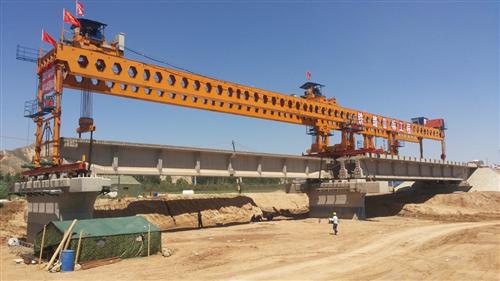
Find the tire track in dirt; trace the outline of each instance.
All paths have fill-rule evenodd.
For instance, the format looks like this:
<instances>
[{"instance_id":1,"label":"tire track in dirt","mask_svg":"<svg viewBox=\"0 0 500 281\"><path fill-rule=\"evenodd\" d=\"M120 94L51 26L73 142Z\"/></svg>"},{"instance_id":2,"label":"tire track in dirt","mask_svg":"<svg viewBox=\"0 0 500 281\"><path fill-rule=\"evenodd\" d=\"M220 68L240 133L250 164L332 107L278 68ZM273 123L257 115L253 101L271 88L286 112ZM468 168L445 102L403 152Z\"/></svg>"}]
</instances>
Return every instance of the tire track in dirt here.
<instances>
[{"instance_id":1,"label":"tire track in dirt","mask_svg":"<svg viewBox=\"0 0 500 281\"><path fill-rule=\"evenodd\" d=\"M348 278L351 272L365 268L369 268L378 263L391 256L404 254L406 253L411 254L411 252L425 243L441 236L448 235L461 230L493 225L500 224L500 221L491 221L487 222L477 222L444 224L424 226L414 228L390 234L384 238L375 242L352 250L344 253L302 261L290 263L276 267L270 264L262 268L256 268L250 272L244 273L236 274L228 280L295 280L299 279L318 280L329 280L333 278Z\"/></svg>"}]
</instances>

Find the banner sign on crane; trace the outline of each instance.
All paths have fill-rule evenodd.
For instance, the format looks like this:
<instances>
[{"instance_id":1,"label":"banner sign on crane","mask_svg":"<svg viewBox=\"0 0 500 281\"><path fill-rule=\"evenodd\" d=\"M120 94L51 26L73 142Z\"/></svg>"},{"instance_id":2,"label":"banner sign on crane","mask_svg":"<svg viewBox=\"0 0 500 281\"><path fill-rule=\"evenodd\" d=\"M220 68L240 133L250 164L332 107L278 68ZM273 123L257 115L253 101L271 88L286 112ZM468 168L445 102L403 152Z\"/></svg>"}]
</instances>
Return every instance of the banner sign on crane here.
<instances>
[{"instance_id":1,"label":"banner sign on crane","mask_svg":"<svg viewBox=\"0 0 500 281\"><path fill-rule=\"evenodd\" d=\"M363 117L363 113L359 112L358 113L358 123L359 125L363 125L364 122Z\"/></svg>"},{"instance_id":2,"label":"banner sign on crane","mask_svg":"<svg viewBox=\"0 0 500 281\"><path fill-rule=\"evenodd\" d=\"M55 89L55 65L52 65L42 72L42 79L41 84L42 92L45 96L45 94L53 92Z\"/></svg>"},{"instance_id":3,"label":"banner sign on crane","mask_svg":"<svg viewBox=\"0 0 500 281\"><path fill-rule=\"evenodd\" d=\"M387 119L386 118L382 118L382 127L385 129L387 129Z\"/></svg>"},{"instance_id":4,"label":"banner sign on crane","mask_svg":"<svg viewBox=\"0 0 500 281\"><path fill-rule=\"evenodd\" d=\"M406 130L408 134L411 134L412 130L411 132L411 124L407 123L406 126Z\"/></svg>"},{"instance_id":5,"label":"banner sign on crane","mask_svg":"<svg viewBox=\"0 0 500 281\"><path fill-rule=\"evenodd\" d=\"M395 120L391 120L391 129L394 131L398 130L397 129L396 121Z\"/></svg>"},{"instance_id":6,"label":"banner sign on crane","mask_svg":"<svg viewBox=\"0 0 500 281\"><path fill-rule=\"evenodd\" d=\"M54 95L46 95L43 100L43 107L46 109L51 109L55 107L55 99Z\"/></svg>"},{"instance_id":7,"label":"banner sign on crane","mask_svg":"<svg viewBox=\"0 0 500 281\"><path fill-rule=\"evenodd\" d=\"M378 126L378 118L377 116L373 116L372 123L373 123L373 127L377 128Z\"/></svg>"}]
</instances>

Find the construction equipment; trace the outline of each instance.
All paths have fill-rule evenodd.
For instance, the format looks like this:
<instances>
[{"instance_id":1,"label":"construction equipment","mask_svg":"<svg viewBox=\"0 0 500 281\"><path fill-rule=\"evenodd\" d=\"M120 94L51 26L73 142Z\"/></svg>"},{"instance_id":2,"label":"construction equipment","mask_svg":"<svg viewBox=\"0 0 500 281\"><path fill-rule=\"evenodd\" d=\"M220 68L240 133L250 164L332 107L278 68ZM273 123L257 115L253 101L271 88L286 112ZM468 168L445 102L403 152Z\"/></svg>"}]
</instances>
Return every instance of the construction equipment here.
<instances>
[{"instance_id":1,"label":"construction equipment","mask_svg":"<svg viewBox=\"0 0 500 281\"><path fill-rule=\"evenodd\" d=\"M52 167L62 167L59 147L61 118L61 98L64 88L84 90L88 93L97 93L115 96L239 115L307 126L308 132L315 139L306 154L333 158L368 152L397 155L400 141L420 143L423 158L422 139L441 141L442 145L441 159L445 159L445 140L444 128L435 128L339 106L335 98L327 98L323 93L323 84L308 82L299 87L304 90L303 96L288 95L212 78L187 71L169 67L165 67L129 59L124 56L125 48L125 37L120 32L113 41L108 42L104 35L105 24L99 22L80 18L80 27L72 26L73 38L62 38L55 48L49 51L38 59L38 70L39 84L37 98L37 110L27 115L37 123L34 165L36 170L41 169L44 159ZM79 134L95 131L93 117L85 116L80 119ZM388 152L375 147L374 141L376 137L388 139ZM341 131L341 142L332 146L329 141L333 131ZM355 149L355 135L363 136L363 149ZM44 104L47 96L51 96L53 101L48 109ZM49 148L48 153L42 156L42 147Z\"/></svg>"}]
</instances>

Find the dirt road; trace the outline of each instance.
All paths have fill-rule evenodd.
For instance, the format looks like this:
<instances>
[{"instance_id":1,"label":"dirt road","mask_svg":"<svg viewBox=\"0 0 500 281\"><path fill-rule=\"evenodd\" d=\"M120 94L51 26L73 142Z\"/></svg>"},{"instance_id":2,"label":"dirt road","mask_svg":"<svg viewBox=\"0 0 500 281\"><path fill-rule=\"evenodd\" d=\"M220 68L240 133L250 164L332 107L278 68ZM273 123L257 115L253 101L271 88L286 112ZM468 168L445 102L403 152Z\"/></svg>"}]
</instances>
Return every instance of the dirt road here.
<instances>
[{"instance_id":1,"label":"dirt road","mask_svg":"<svg viewBox=\"0 0 500 281\"><path fill-rule=\"evenodd\" d=\"M449 258L439 258L427 257L421 253L421 248L427 243L431 243L438 238L447 237L458 232L476 228L484 228L499 225L499 222L487 222L485 223L466 223L423 226L393 233L364 246L354 248L348 251L334 255L328 255L282 266L274 267L270 269L262 269L255 273L235 275L232 279L237 280L276 279L296 280L299 275L310 280L326 280L331 278L350 279L398 279L411 272L407 272L408 266L414 269L420 267L419 273L426 279L431 276L442 280L450 278L449 272L443 272L441 267L449 263ZM470 276L474 279L481 278L481 272L473 272ZM454 280L461 279L460 276L453 276ZM433 273L433 265L437 274ZM461 275L464 271L457 270Z\"/></svg>"},{"instance_id":2,"label":"dirt road","mask_svg":"<svg viewBox=\"0 0 500 281\"><path fill-rule=\"evenodd\" d=\"M198 280L330 280L334 279L351 280L377 280L499 280L500 270L500 221L446 223L399 217L389 217L365 221L341 221L339 236L331 235L331 226L324 220L313 219L266 222L226 227L168 233L163 233L163 245L175 250L174 255L168 258L157 255L146 258L129 259L115 264L83 271L68 273L48 273L23 264L15 265L13 261L14 255L3 245L1 280L29 279L34 280L140 280L164 279L171 280L185 279Z\"/></svg>"}]
</instances>

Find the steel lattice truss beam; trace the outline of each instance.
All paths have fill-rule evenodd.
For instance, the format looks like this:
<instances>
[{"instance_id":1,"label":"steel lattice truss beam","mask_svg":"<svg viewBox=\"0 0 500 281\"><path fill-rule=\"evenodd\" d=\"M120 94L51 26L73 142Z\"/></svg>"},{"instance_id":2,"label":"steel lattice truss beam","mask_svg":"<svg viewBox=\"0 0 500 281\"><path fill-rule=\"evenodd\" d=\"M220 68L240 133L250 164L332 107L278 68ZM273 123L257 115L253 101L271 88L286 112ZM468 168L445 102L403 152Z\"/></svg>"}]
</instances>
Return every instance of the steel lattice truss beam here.
<instances>
[{"instance_id":1,"label":"steel lattice truss beam","mask_svg":"<svg viewBox=\"0 0 500 281\"><path fill-rule=\"evenodd\" d=\"M42 58L39 64L39 69L55 61L64 65L64 74L63 87L81 89L84 83L93 92L148 101L227 113L257 118L318 127L328 130L338 130L347 124L362 122L362 129L358 133L364 135L389 138L393 135L395 139L418 143L420 139L444 140L444 132L438 129L430 128L396 119L359 111L342 107L335 103L311 100L287 95L215 79L200 75L132 60L120 56L89 49L59 44L57 48ZM377 125L373 122L374 116L378 121ZM90 83L85 83L84 79L90 79ZM360 112L363 120L359 120ZM397 124L395 128L390 124Z\"/></svg>"}]
</instances>

